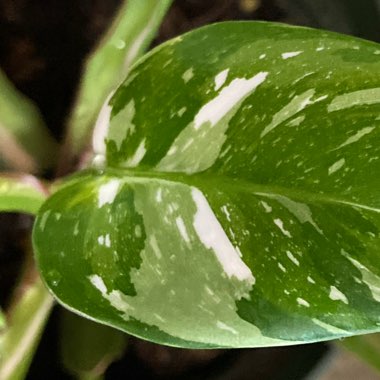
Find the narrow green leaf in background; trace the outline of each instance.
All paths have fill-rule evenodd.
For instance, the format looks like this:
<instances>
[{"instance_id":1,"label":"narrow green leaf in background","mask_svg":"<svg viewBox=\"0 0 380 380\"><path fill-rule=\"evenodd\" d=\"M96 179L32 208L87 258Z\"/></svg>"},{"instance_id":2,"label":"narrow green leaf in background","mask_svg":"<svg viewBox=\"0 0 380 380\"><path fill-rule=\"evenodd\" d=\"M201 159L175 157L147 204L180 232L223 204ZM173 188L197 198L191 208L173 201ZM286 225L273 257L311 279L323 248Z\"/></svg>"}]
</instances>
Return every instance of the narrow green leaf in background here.
<instances>
[{"instance_id":1,"label":"narrow green leaf in background","mask_svg":"<svg viewBox=\"0 0 380 380\"><path fill-rule=\"evenodd\" d=\"M186 347L250 347L284 345L325 340L380 331L380 45L341 35L311 29L259 22L217 23L189 33L159 47L135 64L126 80L110 101L110 119L102 117L94 134L94 144L96 169L83 173L62 186L40 209L33 235L37 261L44 280L60 302L72 310L135 335L164 344Z\"/></svg>"},{"instance_id":2,"label":"narrow green leaf in background","mask_svg":"<svg viewBox=\"0 0 380 380\"><path fill-rule=\"evenodd\" d=\"M127 336L121 332L106 326L96 323L67 311L63 311L61 325L61 336L60 340L62 360L65 368L79 379L98 379L102 378L108 366L122 355L125 349L127 340Z\"/></svg>"},{"instance_id":3,"label":"narrow green leaf in background","mask_svg":"<svg viewBox=\"0 0 380 380\"><path fill-rule=\"evenodd\" d=\"M0 173L0 211L7 212L18 212L35 214L46 198L46 190L41 182L34 176L25 174L18 174Z\"/></svg>"},{"instance_id":4,"label":"narrow green leaf in background","mask_svg":"<svg viewBox=\"0 0 380 380\"><path fill-rule=\"evenodd\" d=\"M15 88L0 70L0 162L15 170L33 173L52 167L55 162L57 151L57 145L47 129L39 112L33 104Z\"/></svg>"},{"instance_id":5,"label":"narrow green leaf in background","mask_svg":"<svg viewBox=\"0 0 380 380\"><path fill-rule=\"evenodd\" d=\"M5 380L16 380L24 378L31 362L39 340L53 304L53 299L40 279L37 277L35 281L28 286L18 301L9 312L11 316L7 324L7 328L0 334L0 379Z\"/></svg>"},{"instance_id":6,"label":"narrow green leaf in background","mask_svg":"<svg viewBox=\"0 0 380 380\"><path fill-rule=\"evenodd\" d=\"M11 299L10 306L5 315L0 315L0 325L4 322L0 331L0 380L16 380L24 378L31 362L38 343L53 304L53 299L37 274L32 254L28 252L23 273ZM30 175L1 173L0 178L0 212L15 212L35 214L47 197L47 191L42 183L36 178Z\"/></svg>"},{"instance_id":7,"label":"narrow green leaf in background","mask_svg":"<svg viewBox=\"0 0 380 380\"><path fill-rule=\"evenodd\" d=\"M173 0L127 0L121 8L119 13L109 31L98 48L89 59L85 68L76 105L68 123L67 148L69 156L65 155L66 162L79 154L87 146L98 113L106 99L126 75L131 65L146 49L154 37L158 28L170 5Z\"/></svg>"},{"instance_id":8,"label":"narrow green leaf in background","mask_svg":"<svg viewBox=\"0 0 380 380\"><path fill-rule=\"evenodd\" d=\"M0 310L0 335L2 331L6 325L6 321L5 316L2 310ZM0 354L1 356L1 352Z\"/></svg>"}]
</instances>

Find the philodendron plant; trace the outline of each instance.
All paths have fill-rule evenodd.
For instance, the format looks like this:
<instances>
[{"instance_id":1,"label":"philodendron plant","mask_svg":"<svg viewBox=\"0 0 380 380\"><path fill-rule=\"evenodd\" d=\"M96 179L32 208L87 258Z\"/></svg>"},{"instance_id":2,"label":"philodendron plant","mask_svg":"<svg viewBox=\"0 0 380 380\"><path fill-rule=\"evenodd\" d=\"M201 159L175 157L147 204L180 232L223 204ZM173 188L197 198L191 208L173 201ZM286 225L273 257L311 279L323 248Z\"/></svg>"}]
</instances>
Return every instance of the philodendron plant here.
<instances>
[{"instance_id":1,"label":"philodendron plant","mask_svg":"<svg viewBox=\"0 0 380 380\"><path fill-rule=\"evenodd\" d=\"M93 129L91 159L84 163L85 169L62 181L41 185L36 178L3 176L0 183L0 209L33 212L38 209L33 231L33 248L39 273L50 292L62 306L82 316L125 332L157 343L188 348L226 348L280 346L335 339L380 331L380 45L366 41L318 30L263 22L227 22L201 28L160 45L134 63L124 81L107 100Z\"/></svg>"}]
</instances>

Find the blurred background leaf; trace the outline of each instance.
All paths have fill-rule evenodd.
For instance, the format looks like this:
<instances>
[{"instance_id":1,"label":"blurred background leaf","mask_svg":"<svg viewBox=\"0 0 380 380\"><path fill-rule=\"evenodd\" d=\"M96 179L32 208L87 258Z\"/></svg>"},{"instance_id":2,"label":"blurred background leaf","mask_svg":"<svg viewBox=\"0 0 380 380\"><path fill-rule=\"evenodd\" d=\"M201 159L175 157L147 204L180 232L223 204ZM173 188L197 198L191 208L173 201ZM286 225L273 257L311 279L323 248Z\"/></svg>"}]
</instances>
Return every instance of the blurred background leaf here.
<instances>
[{"instance_id":1,"label":"blurred background leaf","mask_svg":"<svg viewBox=\"0 0 380 380\"><path fill-rule=\"evenodd\" d=\"M66 310L62 310L61 317L61 330L60 341L62 362L65 368L78 379L85 379L89 380L102 379L104 374L110 363L120 358L123 354L125 350L127 342L127 335L119 331L84 318Z\"/></svg>"}]
</instances>

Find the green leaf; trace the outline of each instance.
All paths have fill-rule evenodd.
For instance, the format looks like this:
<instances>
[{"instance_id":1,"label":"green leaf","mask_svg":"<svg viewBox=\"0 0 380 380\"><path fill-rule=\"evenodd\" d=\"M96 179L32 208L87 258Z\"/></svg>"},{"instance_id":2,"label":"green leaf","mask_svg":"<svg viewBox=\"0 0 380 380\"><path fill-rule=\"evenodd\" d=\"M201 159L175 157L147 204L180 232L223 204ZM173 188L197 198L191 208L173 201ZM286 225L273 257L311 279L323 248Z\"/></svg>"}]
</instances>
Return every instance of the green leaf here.
<instances>
[{"instance_id":1,"label":"green leaf","mask_svg":"<svg viewBox=\"0 0 380 380\"><path fill-rule=\"evenodd\" d=\"M19 380L25 377L37 346L44 327L51 310L53 303L53 299L40 279L37 277L33 283L25 284L25 288L23 293L18 301L10 311L11 316L8 322L7 327L0 335L0 378L3 380Z\"/></svg>"},{"instance_id":2,"label":"green leaf","mask_svg":"<svg viewBox=\"0 0 380 380\"><path fill-rule=\"evenodd\" d=\"M109 95L121 82L134 62L146 49L153 38L172 0L127 0L121 8L119 13L109 31L98 48L89 59L86 65L75 109L69 120L68 127L67 149L71 150L69 154L75 156L79 154L87 144L99 111ZM66 155L65 161L69 160Z\"/></svg>"},{"instance_id":3,"label":"green leaf","mask_svg":"<svg viewBox=\"0 0 380 380\"><path fill-rule=\"evenodd\" d=\"M36 178L30 175L24 175L0 173L0 212L19 212L36 214L39 208L45 200L47 196L46 190L41 182Z\"/></svg>"},{"instance_id":4,"label":"green leaf","mask_svg":"<svg viewBox=\"0 0 380 380\"><path fill-rule=\"evenodd\" d=\"M61 347L61 352L63 364L67 370L81 379L101 379L108 366L122 355L125 349L127 336L118 331L83 318L69 312L65 311L62 315L61 332L61 337L60 341Z\"/></svg>"},{"instance_id":5,"label":"green leaf","mask_svg":"<svg viewBox=\"0 0 380 380\"><path fill-rule=\"evenodd\" d=\"M1 332L5 327L6 325L6 321L5 316L2 310L0 308L0 334Z\"/></svg>"},{"instance_id":6,"label":"green leaf","mask_svg":"<svg viewBox=\"0 0 380 380\"><path fill-rule=\"evenodd\" d=\"M34 244L42 276L59 301L71 309L98 321L155 342L184 347L250 347L294 344L331 339L380 330L380 143L380 45L327 32L269 23L237 22L216 24L192 32L160 46L137 63L110 102L110 123L105 119L94 135L95 163L99 167L69 181L41 207L34 229Z\"/></svg>"},{"instance_id":7,"label":"green leaf","mask_svg":"<svg viewBox=\"0 0 380 380\"><path fill-rule=\"evenodd\" d=\"M6 166L20 171L33 172L37 172L42 169L51 168L55 161L57 149L57 145L45 125L39 112L31 101L21 94L17 90L0 70L0 165L3 161Z\"/></svg>"},{"instance_id":8,"label":"green leaf","mask_svg":"<svg viewBox=\"0 0 380 380\"><path fill-rule=\"evenodd\" d=\"M359 356L361 359L380 371L380 360L379 362L380 354L380 334L368 334L370 335L359 336L347 338L340 342L340 345Z\"/></svg>"}]
</instances>

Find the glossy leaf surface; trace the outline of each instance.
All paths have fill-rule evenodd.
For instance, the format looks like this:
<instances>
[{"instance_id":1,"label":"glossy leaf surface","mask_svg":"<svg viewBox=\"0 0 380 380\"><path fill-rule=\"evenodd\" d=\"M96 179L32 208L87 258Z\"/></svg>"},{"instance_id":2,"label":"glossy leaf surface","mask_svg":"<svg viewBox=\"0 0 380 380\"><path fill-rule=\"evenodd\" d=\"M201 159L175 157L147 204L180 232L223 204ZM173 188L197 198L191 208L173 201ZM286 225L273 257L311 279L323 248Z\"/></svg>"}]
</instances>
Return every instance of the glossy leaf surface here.
<instances>
[{"instance_id":1,"label":"glossy leaf surface","mask_svg":"<svg viewBox=\"0 0 380 380\"><path fill-rule=\"evenodd\" d=\"M110 123L104 116L94 135L95 169L73 179L53 195L41 209L34 229L34 242L41 272L47 284L60 302L78 313L147 339L162 343L187 347L236 347L281 345L330 339L379 330L380 322L380 143L380 47L375 44L326 32L274 24L237 22L218 24L194 31L159 47L138 62L110 102Z\"/></svg>"}]
</instances>

